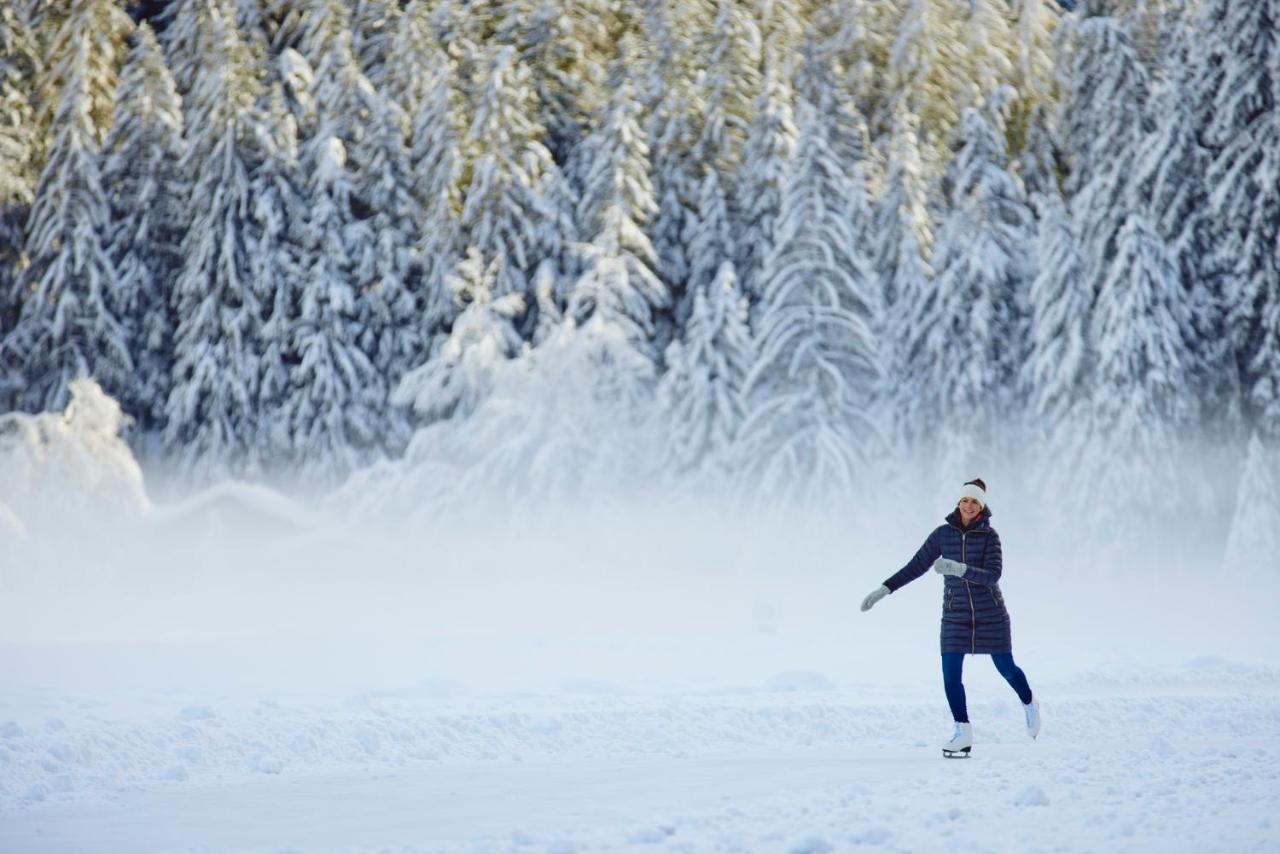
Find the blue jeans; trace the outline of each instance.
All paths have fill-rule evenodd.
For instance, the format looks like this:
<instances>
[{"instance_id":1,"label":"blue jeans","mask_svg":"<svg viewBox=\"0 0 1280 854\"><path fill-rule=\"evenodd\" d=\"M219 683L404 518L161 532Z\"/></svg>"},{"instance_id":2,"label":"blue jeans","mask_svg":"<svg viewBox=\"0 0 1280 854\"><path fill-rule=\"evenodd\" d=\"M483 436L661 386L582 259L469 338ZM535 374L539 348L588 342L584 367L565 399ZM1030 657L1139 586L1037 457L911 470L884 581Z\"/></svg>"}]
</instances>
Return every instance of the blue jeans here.
<instances>
[{"instance_id":1,"label":"blue jeans","mask_svg":"<svg viewBox=\"0 0 1280 854\"><path fill-rule=\"evenodd\" d=\"M958 653L942 654L942 665L945 693L955 721L961 723L969 722L962 676L964 654ZM1015 663L1011 653L991 654L992 661L1001 675L1015 691L1023 704L1031 703L1033 696L1024 673Z\"/></svg>"}]
</instances>

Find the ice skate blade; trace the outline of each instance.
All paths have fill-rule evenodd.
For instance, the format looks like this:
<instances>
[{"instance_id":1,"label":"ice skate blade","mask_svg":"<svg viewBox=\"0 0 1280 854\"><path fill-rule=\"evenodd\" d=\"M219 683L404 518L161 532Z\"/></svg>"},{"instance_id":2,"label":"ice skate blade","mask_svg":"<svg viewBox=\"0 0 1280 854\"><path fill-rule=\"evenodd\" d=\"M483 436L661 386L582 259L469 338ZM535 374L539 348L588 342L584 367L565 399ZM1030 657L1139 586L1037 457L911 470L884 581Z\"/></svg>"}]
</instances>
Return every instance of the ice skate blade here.
<instances>
[{"instance_id":1,"label":"ice skate blade","mask_svg":"<svg viewBox=\"0 0 1280 854\"><path fill-rule=\"evenodd\" d=\"M971 747L966 747L959 750L951 750L943 749L943 754L944 758L953 759L958 759L969 758Z\"/></svg>"}]
</instances>

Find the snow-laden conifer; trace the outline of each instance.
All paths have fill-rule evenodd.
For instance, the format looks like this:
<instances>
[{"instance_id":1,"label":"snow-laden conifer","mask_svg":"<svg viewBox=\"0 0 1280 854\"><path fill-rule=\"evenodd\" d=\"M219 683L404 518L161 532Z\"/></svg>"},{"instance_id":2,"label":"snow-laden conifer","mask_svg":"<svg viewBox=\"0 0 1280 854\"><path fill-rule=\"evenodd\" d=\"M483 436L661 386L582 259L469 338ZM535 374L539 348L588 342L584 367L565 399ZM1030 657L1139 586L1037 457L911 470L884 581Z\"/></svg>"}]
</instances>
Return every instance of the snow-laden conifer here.
<instances>
[{"instance_id":1,"label":"snow-laden conifer","mask_svg":"<svg viewBox=\"0 0 1280 854\"><path fill-rule=\"evenodd\" d=\"M308 265L300 297L299 317L293 328L293 349L298 355L285 408L296 454L304 479L330 485L373 458L383 442L388 390L384 379L359 345L359 292L356 284L361 252L369 238L350 217L352 177L347 168L344 144L336 137L310 139L304 153L310 208L302 236Z\"/></svg>"},{"instance_id":2,"label":"snow-laden conifer","mask_svg":"<svg viewBox=\"0 0 1280 854\"><path fill-rule=\"evenodd\" d=\"M951 134L959 123L961 109L970 104L973 93L964 72L969 66L964 54L965 28L960 18L960 5L944 0L908 0L898 23L887 70L892 113L901 108L919 118L919 131L922 160L928 175L936 175L945 162Z\"/></svg>"},{"instance_id":3,"label":"snow-laden conifer","mask_svg":"<svg viewBox=\"0 0 1280 854\"><path fill-rule=\"evenodd\" d=\"M175 0L166 5L157 18L157 23L161 24L162 40L168 68L180 95L186 98L194 87L198 73L208 53L218 48L209 42L212 18L215 14L225 21L233 14L225 0Z\"/></svg>"},{"instance_id":4,"label":"snow-laden conifer","mask_svg":"<svg viewBox=\"0 0 1280 854\"><path fill-rule=\"evenodd\" d=\"M433 51L438 48L432 39L429 4L424 0L410 0L396 19L387 47L388 56L385 78L379 86L385 96L396 102L410 126L429 85L434 62Z\"/></svg>"},{"instance_id":5,"label":"snow-laden conifer","mask_svg":"<svg viewBox=\"0 0 1280 854\"><path fill-rule=\"evenodd\" d=\"M752 107L760 88L760 37L757 25L747 10L733 0L704 0L714 2L715 14L711 30L704 36L706 43L698 52L706 57L695 83L702 121L701 130L692 154L705 168L718 170L723 184L738 171Z\"/></svg>"},{"instance_id":6,"label":"snow-laden conifer","mask_svg":"<svg viewBox=\"0 0 1280 854\"><path fill-rule=\"evenodd\" d=\"M62 108L60 95L72 77L82 76L86 97L87 120L95 141L101 143L110 128L119 73L128 52L127 39L135 26L119 0L71 0L60 9L65 13L45 51L45 73L39 101L45 116L36 118L38 126L47 126Z\"/></svg>"},{"instance_id":7,"label":"snow-laden conifer","mask_svg":"<svg viewBox=\"0 0 1280 854\"><path fill-rule=\"evenodd\" d=\"M875 248L874 268L882 289L882 299L886 307L877 334L881 346L894 442L911 445L928 428L913 417L924 393L923 376L935 356L928 347L928 335L937 321L937 298L930 261L934 236L916 130L919 121L898 104L887 150L888 167L883 195L875 203Z\"/></svg>"},{"instance_id":8,"label":"snow-laden conifer","mask_svg":"<svg viewBox=\"0 0 1280 854\"><path fill-rule=\"evenodd\" d=\"M98 161L99 120L94 118L95 95L102 92L104 65L91 54L100 44L93 29L103 11L92 3L81 3L72 8L56 39L60 51L56 62L62 85L56 91L58 108L52 126L54 133L28 219L25 253L29 261L19 284L22 300L16 324L3 338L4 362L22 366L23 387L18 390L17 407L33 411L61 409L67 402L70 382L89 375L112 394L117 394L133 380L127 331L114 301L116 271L102 243L109 214Z\"/></svg>"},{"instance_id":9,"label":"snow-laden conifer","mask_svg":"<svg viewBox=\"0 0 1280 854\"><path fill-rule=\"evenodd\" d=\"M614 94L601 126L584 141L587 152L583 192L578 217L589 243L582 249L584 268L570 294L568 311L599 370L598 385L601 397L628 407L640 403L650 390L655 370L653 311L668 305L671 296L653 269L657 258L643 227L656 208L647 172L648 146L638 121L638 105L629 84L617 73Z\"/></svg>"},{"instance_id":10,"label":"snow-laden conifer","mask_svg":"<svg viewBox=\"0 0 1280 854\"><path fill-rule=\"evenodd\" d=\"M754 346L747 323L747 300L738 287L732 262L724 261L712 282L695 290L692 308L683 339L670 344L665 355L667 368L657 388L657 413L665 440L661 468L681 479L707 474L715 481L727 474L733 460L732 455L745 414L744 391L747 374L754 360Z\"/></svg>"},{"instance_id":11,"label":"snow-laden conifer","mask_svg":"<svg viewBox=\"0 0 1280 854\"><path fill-rule=\"evenodd\" d=\"M454 66L442 49L436 48L427 54L422 66L426 76L422 95L412 119L410 161L414 181L413 192L423 217L417 240L417 253L421 269L419 326L428 337L447 327L455 312L453 294L445 282L459 260L461 235L460 230L462 160L460 148L463 122L454 83Z\"/></svg>"},{"instance_id":12,"label":"snow-laden conifer","mask_svg":"<svg viewBox=\"0 0 1280 854\"><path fill-rule=\"evenodd\" d=\"M698 201L695 217L687 223L685 236L690 258L690 268L685 290L676 308L675 316L679 330L684 328L692 308L693 299L698 292L707 290L718 276L721 265L732 260L735 255L736 243L725 190L718 171L708 168L699 188Z\"/></svg>"},{"instance_id":13,"label":"snow-laden conifer","mask_svg":"<svg viewBox=\"0 0 1280 854\"><path fill-rule=\"evenodd\" d=\"M1129 205L1150 211L1152 227L1167 245L1177 266L1183 299L1186 304L1184 338L1192 344L1198 356L1188 367L1194 390L1192 396L1200 402L1202 420L1221 430L1228 412L1238 416L1239 379L1235 370L1234 338L1226 321L1227 300L1221 288L1232 280L1220 267L1230 268L1234 261L1219 254L1213 235L1218 219L1211 214L1205 177L1210 155L1200 144L1194 114L1181 86L1166 84L1157 101L1155 130L1144 141L1134 164Z\"/></svg>"},{"instance_id":14,"label":"snow-laden conifer","mask_svg":"<svg viewBox=\"0 0 1280 854\"><path fill-rule=\"evenodd\" d=\"M1015 78L1014 58L1017 54L1009 13L1009 0L970 0L968 19L960 26L965 35L965 45L962 55L972 71L968 74L969 92L969 104L980 104L1002 87L1011 83Z\"/></svg>"},{"instance_id":15,"label":"snow-laden conifer","mask_svg":"<svg viewBox=\"0 0 1280 854\"><path fill-rule=\"evenodd\" d=\"M777 217L780 211L782 187L785 179L787 165L794 149L796 135L791 106L793 95L776 50L766 50L763 85L755 107L755 115L747 132L743 167L738 180L742 228L741 237L737 244L736 267L742 290L750 300L758 301L760 294L757 283L764 261L772 250Z\"/></svg>"},{"instance_id":16,"label":"snow-laden conifer","mask_svg":"<svg viewBox=\"0 0 1280 854\"><path fill-rule=\"evenodd\" d=\"M503 46L490 51L464 144L472 158L470 180L465 189L461 223L465 244L477 248L482 257L499 264L493 292L496 298L511 293L525 293L532 299L531 278L540 261L560 254L574 233L572 217L567 208L562 176L542 140L546 133L531 116L533 103L527 68L517 59L512 48Z\"/></svg>"},{"instance_id":17,"label":"snow-laden conifer","mask_svg":"<svg viewBox=\"0 0 1280 854\"><path fill-rule=\"evenodd\" d=\"M197 482L257 471L253 448L259 427L258 412L259 377L258 328L263 311L254 289L253 243L250 230L244 227L244 216L254 208L250 178L261 159L261 117L255 106L261 92L251 55L232 23L214 8L200 43L209 45L186 101L190 123L185 167L191 180L189 207L190 225L182 245L183 266L171 296L176 323L172 385L166 405L165 447L177 465Z\"/></svg>"},{"instance_id":18,"label":"snow-laden conifer","mask_svg":"<svg viewBox=\"0 0 1280 854\"><path fill-rule=\"evenodd\" d=\"M126 327L134 369L131 383L115 391L121 404L143 432L162 428L171 377L172 338L175 321L170 302L172 287L182 265L181 246L187 198L180 165L183 154L183 117L181 103L152 29L143 21L136 30L134 46L120 78L113 128L103 148L103 180L109 196L110 220L107 225L106 248L118 274L113 300Z\"/></svg>"},{"instance_id":19,"label":"snow-laden conifer","mask_svg":"<svg viewBox=\"0 0 1280 854\"><path fill-rule=\"evenodd\" d=\"M1077 410L1087 389L1088 355L1092 350L1088 336L1091 295L1081 276L1082 264L1078 239L1061 197L1041 194L1034 198L1038 216L1037 234L1034 250L1036 273L1029 292L1032 337L1030 356L1026 363L1026 385L1031 391L1032 410L1043 434L1051 436L1073 429L1070 421L1078 415Z\"/></svg>"},{"instance_id":20,"label":"snow-laden conifer","mask_svg":"<svg viewBox=\"0 0 1280 854\"><path fill-rule=\"evenodd\" d=\"M1184 304L1174 263L1162 240L1139 213L1129 214L1117 240L1117 254L1098 294L1092 317L1090 336L1096 348L1096 364L1091 385L1095 393L1079 435L1088 443L1077 474L1081 483L1114 497L1110 507L1130 508L1134 512L1156 513L1171 510L1190 497L1180 472L1168 464L1177 430L1186 423L1189 410L1187 373L1189 356L1182 338ZM1123 516L1100 521L1112 526L1124 525ZM1116 532L1109 528L1099 531L1104 537Z\"/></svg>"},{"instance_id":21,"label":"snow-laden conifer","mask_svg":"<svg viewBox=\"0 0 1280 854\"><path fill-rule=\"evenodd\" d=\"M388 63L391 46L402 12L400 4L397 0L355 0L351 14L352 49L363 74L380 90L384 88L391 73Z\"/></svg>"},{"instance_id":22,"label":"snow-laden conifer","mask_svg":"<svg viewBox=\"0 0 1280 854\"><path fill-rule=\"evenodd\" d=\"M33 107L31 101L41 65L37 42L24 14L15 5L7 4L0 8L0 330L12 329L21 302L17 282L25 262L22 256L24 227L34 195L37 176L35 166L37 148L41 147L36 137ZM9 409L8 392L19 385L18 371L20 366L0 361L0 411Z\"/></svg>"},{"instance_id":23,"label":"snow-laden conifer","mask_svg":"<svg viewBox=\"0 0 1280 854\"><path fill-rule=\"evenodd\" d=\"M1068 120L1063 133L1070 172L1065 187L1072 216L1080 229L1085 279L1096 293L1117 251L1116 240L1128 213L1128 202L1135 160L1147 129L1146 115L1149 84L1147 72L1122 25L1109 17L1093 17L1077 23L1072 33L1071 62L1067 80Z\"/></svg>"},{"instance_id":24,"label":"snow-laden conifer","mask_svg":"<svg viewBox=\"0 0 1280 854\"><path fill-rule=\"evenodd\" d=\"M1221 290L1228 308L1226 327L1231 336L1245 393L1248 416L1269 441L1280 432L1280 254L1280 77L1280 46L1274 36L1280 24L1280 4L1272 0L1238 3L1206 2L1207 37L1217 46L1213 54L1221 64L1221 83L1212 96L1209 122L1202 135L1213 152L1206 178L1209 186L1214 256L1213 270L1226 275Z\"/></svg>"},{"instance_id":25,"label":"snow-laden conifer","mask_svg":"<svg viewBox=\"0 0 1280 854\"><path fill-rule=\"evenodd\" d=\"M604 61L617 49L613 43L618 27L619 8L607 0L505 0L496 32L497 40L515 47L521 60L529 69L540 124L547 129L546 144L557 164L566 169L573 149L582 141L590 123L590 117L602 109L608 98Z\"/></svg>"},{"instance_id":26,"label":"snow-laden conifer","mask_svg":"<svg viewBox=\"0 0 1280 854\"><path fill-rule=\"evenodd\" d=\"M651 172L657 210L645 227L656 254L656 270L673 296L678 299L685 291L691 260L685 241L686 228L695 217L702 165L692 153L700 132L700 121L691 65L693 53L686 30L676 25L663 3L652 3L646 10L645 24L648 43L655 46L649 57L639 94L647 106L646 136L651 146Z\"/></svg>"},{"instance_id":27,"label":"snow-laden conifer","mask_svg":"<svg viewBox=\"0 0 1280 854\"><path fill-rule=\"evenodd\" d=\"M398 106L392 101L374 97L361 149L365 159L360 180L362 200L370 213L366 221L374 236L373 276L361 305L362 346L391 388L408 369L425 357L428 330L422 325L419 310L421 287L421 265L416 252L423 214L414 192L409 153L403 133L404 122ZM391 439L393 446L401 440Z\"/></svg>"},{"instance_id":28,"label":"snow-laden conifer","mask_svg":"<svg viewBox=\"0 0 1280 854\"><path fill-rule=\"evenodd\" d=\"M1082 485L1075 477L1089 451L1084 426L1092 400L1090 381L1094 350L1090 332L1091 292L1082 276L1083 261L1080 255L1079 239L1060 196L1039 194L1032 197L1038 218L1036 239L1033 247L1036 272L1030 288L1031 347L1024 369L1023 386L1029 392L1029 436L1042 449L1033 467L1040 494L1047 496L1062 495Z\"/></svg>"},{"instance_id":29,"label":"snow-laden conifer","mask_svg":"<svg viewBox=\"0 0 1280 854\"><path fill-rule=\"evenodd\" d=\"M395 102L380 95L360 68L353 51L348 11L334 0L323 0L309 23L307 49L317 62L311 91L317 119L314 134L304 147L305 163L324 162L333 169L333 180L313 189L327 194L332 207L325 210L326 221L319 230L340 230L346 245L328 273L344 278L351 289L355 320L341 319L349 328L337 334L343 342L350 331L379 377L378 385L364 390L369 395L389 389L410 366L418 364L425 355L425 338L419 325L415 290L419 274L414 246L421 217L413 192L404 134L406 124ZM397 411L375 402L360 418L370 419L369 429L390 449L399 448L407 434Z\"/></svg>"},{"instance_id":30,"label":"snow-laden conifer","mask_svg":"<svg viewBox=\"0 0 1280 854\"><path fill-rule=\"evenodd\" d=\"M1247 444L1240 481L1235 494L1235 508L1227 536L1222 568L1231 573L1269 573L1274 571L1275 556L1280 550L1280 525L1275 524L1280 515L1280 450L1273 440L1269 445L1255 432Z\"/></svg>"},{"instance_id":31,"label":"snow-laden conifer","mask_svg":"<svg viewBox=\"0 0 1280 854\"><path fill-rule=\"evenodd\" d=\"M250 287L261 312L261 324L257 328L259 375L256 404L259 426L252 455L270 470L287 466L295 449L288 414L289 398L292 393L292 372L297 361L294 338L307 260L302 243L302 229L307 217L306 181L300 165L296 127L279 82L269 85L262 103L263 123L257 132L262 154L250 178L251 209L246 223L250 244Z\"/></svg>"},{"instance_id":32,"label":"snow-laden conifer","mask_svg":"<svg viewBox=\"0 0 1280 854\"><path fill-rule=\"evenodd\" d=\"M938 233L934 259L937 309L926 339L931 345L922 390L921 423L947 423L942 435L944 451L955 464L994 461L973 458L974 453L998 454L1008 447L1017 431L1013 421L1021 412L1020 368L1029 349L1026 321L1029 246L1033 219L1020 184L1005 166L1007 162L1003 136L982 111L968 107L963 115L962 147L948 169L950 211Z\"/></svg>"},{"instance_id":33,"label":"snow-laden conifer","mask_svg":"<svg viewBox=\"0 0 1280 854\"><path fill-rule=\"evenodd\" d=\"M447 338L426 362L408 373L401 379L392 396L393 404L411 407L418 417L428 422L469 416L490 392L503 363L515 356L522 346L522 339L513 322L524 310L524 294L510 294L495 300L492 294L497 268L495 263L486 263L472 248L444 282L460 309Z\"/></svg>"},{"instance_id":34,"label":"snow-laden conifer","mask_svg":"<svg viewBox=\"0 0 1280 854\"><path fill-rule=\"evenodd\" d=\"M763 279L764 301L757 330L758 354L747 380L747 418L740 433L739 450L744 487L771 498L789 497L812 500L849 495L869 467L871 452L881 438L872 410L873 395L883 373L873 333L879 303L870 264L858 243L849 204L856 193L864 192L854 163L854 179L833 154L830 142L831 119L803 101L798 115L800 135L784 193L774 252L766 263Z\"/></svg>"}]
</instances>

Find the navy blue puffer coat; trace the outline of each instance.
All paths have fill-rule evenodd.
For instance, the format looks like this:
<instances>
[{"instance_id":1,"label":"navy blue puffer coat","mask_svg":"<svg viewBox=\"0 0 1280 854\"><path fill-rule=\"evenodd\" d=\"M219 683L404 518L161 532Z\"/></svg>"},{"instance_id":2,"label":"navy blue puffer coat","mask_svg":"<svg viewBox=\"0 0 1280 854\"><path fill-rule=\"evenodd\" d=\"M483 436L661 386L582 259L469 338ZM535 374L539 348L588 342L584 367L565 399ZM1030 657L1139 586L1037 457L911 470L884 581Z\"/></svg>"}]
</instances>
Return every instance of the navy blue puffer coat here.
<instances>
[{"instance_id":1,"label":"navy blue puffer coat","mask_svg":"<svg viewBox=\"0 0 1280 854\"><path fill-rule=\"evenodd\" d=\"M968 567L962 576L945 576L941 634L941 653L1011 654L1011 622L998 584L1002 571L1002 553L999 535L990 525L991 508L984 508L976 519L966 529L961 523L957 509L946 517L946 523L933 531L912 559L900 570L883 583L890 591L894 592L929 571L939 556L964 563Z\"/></svg>"}]
</instances>

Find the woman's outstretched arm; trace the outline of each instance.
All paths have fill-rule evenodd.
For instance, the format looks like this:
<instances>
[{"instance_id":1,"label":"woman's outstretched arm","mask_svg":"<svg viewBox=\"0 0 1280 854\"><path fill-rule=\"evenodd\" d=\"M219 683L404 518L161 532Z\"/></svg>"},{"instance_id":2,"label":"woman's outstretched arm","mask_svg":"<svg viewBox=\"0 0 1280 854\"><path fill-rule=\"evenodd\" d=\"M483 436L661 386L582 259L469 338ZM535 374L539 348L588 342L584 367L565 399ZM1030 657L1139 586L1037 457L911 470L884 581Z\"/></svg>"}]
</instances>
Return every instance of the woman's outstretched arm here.
<instances>
[{"instance_id":1,"label":"woman's outstretched arm","mask_svg":"<svg viewBox=\"0 0 1280 854\"><path fill-rule=\"evenodd\" d=\"M938 532L935 530L906 565L883 583L885 587L894 592L927 572L936 559L940 556L941 552L938 540Z\"/></svg>"}]
</instances>

